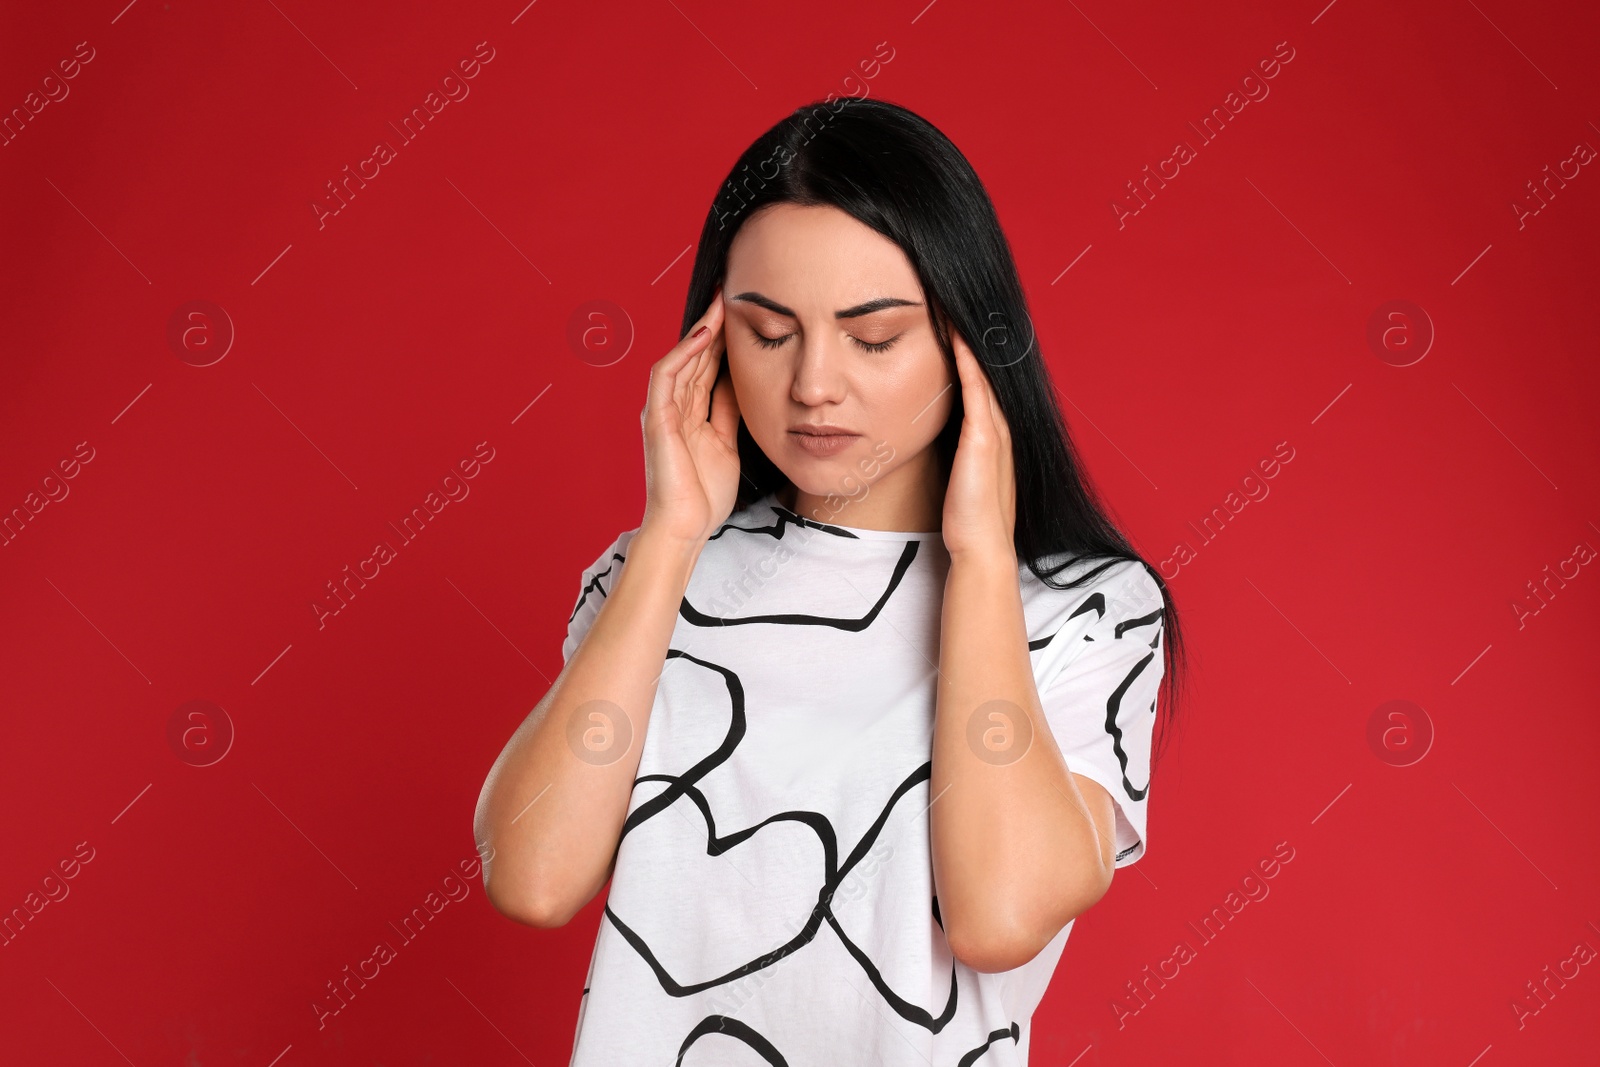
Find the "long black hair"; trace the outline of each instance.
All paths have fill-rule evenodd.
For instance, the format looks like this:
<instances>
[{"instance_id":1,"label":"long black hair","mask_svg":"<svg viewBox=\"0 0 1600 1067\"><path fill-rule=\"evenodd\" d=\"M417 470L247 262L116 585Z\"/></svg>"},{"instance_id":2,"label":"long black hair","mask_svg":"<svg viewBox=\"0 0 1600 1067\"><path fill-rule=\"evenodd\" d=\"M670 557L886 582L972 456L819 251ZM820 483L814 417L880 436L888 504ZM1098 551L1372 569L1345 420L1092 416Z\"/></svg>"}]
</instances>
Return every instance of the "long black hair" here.
<instances>
[{"instance_id":1,"label":"long black hair","mask_svg":"<svg viewBox=\"0 0 1600 1067\"><path fill-rule=\"evenodd\" d=\"M1075 588L1090 582L1121 560L1138 560L1156 582L1163 600L1165 716L1160 719L1154 761L1175 714L1185 656L1175 607L1159 571L1138 555L1110 517L1078 459L1037 341L1014 259L989 196L967 159L941 131L911 110L886 101L847 97L801 106L754 141L739 158L719 190L702 229L686 300L681 336L704 314L725 277L729 248L741 224L766 205L781 203L834 206L895 242L906 254L923 288L937 342L953 368L955 357L948 326L957 329L981 364L1010 427L1016 483L1015 551L1041 581L1054 588ZM789 484L788 479L756 444L741 419L738 431L741 478L735 511ZM964 418L958 388L952 413L934 443L947 478ZM1067 566L1084 559L1100 561L1073 581L1054 580Z\"/></svg>"}]
</instances>

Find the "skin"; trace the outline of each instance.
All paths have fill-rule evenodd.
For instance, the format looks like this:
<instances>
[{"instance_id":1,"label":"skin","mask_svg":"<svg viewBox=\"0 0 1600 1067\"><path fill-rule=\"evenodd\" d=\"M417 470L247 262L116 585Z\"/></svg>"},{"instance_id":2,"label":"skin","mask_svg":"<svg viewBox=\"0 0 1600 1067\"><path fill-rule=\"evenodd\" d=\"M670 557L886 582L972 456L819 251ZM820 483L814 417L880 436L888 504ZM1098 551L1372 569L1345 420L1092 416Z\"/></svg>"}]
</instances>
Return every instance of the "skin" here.
<instances>
[{"instance_id":1,"label":"skin","mask_svg":"<svg viewBox=\"0 0 1600 1067\"><path fill-rule=\"evenodd\" d=\"M607 765L575 757L566 741L574 716L592 723L596 699L642 738L681 598L701 549L731 512L738 484L737 428L739 419L793 485L779 499L798 514L867 530L940 531L950 562L943 600L929 814L934 879L951 954L979 972L1008 970L1032 959L1066 924L1101 899L1112 881L1114 807L1102 786L1067 769L1043 714L1033 678L1014 546L1015 484L1009 428L970 346L956 332L953 363L938 348L924 294L907 257L896 244L833 207L777 204L747 219L731 246L724 283L699 325L654 366L641 424L645 439L647 502L639 533L584 641L490 770L475 815L475 833L494 850L484 872L487 895L502 913L533 926L562 926L596 894L609 876L640 756L637 742ZM830 422L861 434L845 450L820 458L794 444L791 426ZM967 740L974 715L990 737L1031 738L1019 758L983 759ZM957 452L946 479L932 443L953 409L958 389L965 412ZM836 313L887 299L897 304L844 318Z\"/></svg>"},{"instance_id":2,"label":"skin","mask_svg":"<svg viewBox=\"0 0 1600 1067\"><path fill-rule=\"evenodd\" d=\"M758 213L741 228L730 249L723 292L727 294L724 333L727 366L740 411L753 439L794 485L780 497L796 513L863 529L939 531L945 490L933 442L954 408L957 369L938 349L927 305L909 261L895 244L837 209L777 204ZM862 434L845 450L826 457L813 456L794 442L792 425L828 422ZM835 315L886 298L902 304L841 319ZM875 463L874 446L884 441L893 449L893 459ZM849 491L864 480L862 467L877 471L865 493ZM891 347L874 353L860 347L887 343ZM777 348L763 347L761 340L780 341Z\"/></svg>"},{"instance_id":3,"label":"skin","mask_svg":"<svg viewBox=\"0 0 1600 1067\"><path fill-rule=\"evenodd\" d=\"M780 204L756 215L737 234L728 259L724 343L733 389L750 434L793 484L785 502L799 514L831 514L831 521L867 529L939 531L952 560L944 595L930 806L933 866L945 929L953 954L978 971L1005 970L1032 959L1065 924L1104 896L1112 875L1113 804L1101 785L1067 770L1043 714L1033 679L1014 548L1015 488L1009 428L970 346L956 333L954 367L937 345L929 310L911 263L896 244L837 209ZM992 701L1005 701L1028 720L1034 742L1021 759L1000 765L980 758L968 745L968 720ZM789 426L826 421L863 433L849 448L828 457L813 456L792 442ZM955 387L961 391L966 415L946 487L932 442L952 412ZM895 454L865 492L838 503L877 441L888 441ZM835 313L888 296L905 304L840 320ZM1021 723L998 722L1016 738L1029 733ZM780 341L777 348L763 347L757 338ZM875 353L861 345L892 344Z\"/></svg>"}]
</instances>

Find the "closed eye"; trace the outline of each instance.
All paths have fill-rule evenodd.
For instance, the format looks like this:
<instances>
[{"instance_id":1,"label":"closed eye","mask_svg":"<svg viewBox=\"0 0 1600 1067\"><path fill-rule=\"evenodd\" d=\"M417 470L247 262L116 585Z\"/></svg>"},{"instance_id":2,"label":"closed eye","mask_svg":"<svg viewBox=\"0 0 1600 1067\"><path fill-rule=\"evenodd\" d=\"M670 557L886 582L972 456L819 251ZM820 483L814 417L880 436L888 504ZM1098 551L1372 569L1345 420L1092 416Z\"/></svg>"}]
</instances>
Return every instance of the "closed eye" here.
<instances>
[{"instance_id":1,"label":"closed eye","mask_svg":"<svg viewBox=\"0 0 1600 1067\"><path fill-rule=\"evenodd\" d=\"M879 343L872 343L864 342L852 335L851 340L861 349L868 352L877 353L883 352L894 345L899 340L898 336ZM758 333L753 333L753 338L757 344L764 348L773 349L780 347L792 334L776 338L768 338Z\"/></svg>"}]
</instances>

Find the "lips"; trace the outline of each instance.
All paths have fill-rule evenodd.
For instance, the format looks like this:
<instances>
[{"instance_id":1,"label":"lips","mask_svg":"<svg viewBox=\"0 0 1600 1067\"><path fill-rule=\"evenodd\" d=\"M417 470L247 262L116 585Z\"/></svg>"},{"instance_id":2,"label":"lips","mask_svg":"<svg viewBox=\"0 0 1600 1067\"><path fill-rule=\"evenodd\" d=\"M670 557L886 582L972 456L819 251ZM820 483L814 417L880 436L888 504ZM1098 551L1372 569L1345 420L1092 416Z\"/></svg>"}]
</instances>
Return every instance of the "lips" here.
<instances>
[{"instance_id":1,"label":"lips","mask_svg":"<svg viewBox=\"0 0 1600 1067\"><path fill-rule=\"evenodd\" d=\"M791 429L788 434L797 447L814 456L828 456L842 451L850 447L861 435L852 432L837 430L826 432L819 428L808 427L801 429Z\"/></svg>"}]
</instances>

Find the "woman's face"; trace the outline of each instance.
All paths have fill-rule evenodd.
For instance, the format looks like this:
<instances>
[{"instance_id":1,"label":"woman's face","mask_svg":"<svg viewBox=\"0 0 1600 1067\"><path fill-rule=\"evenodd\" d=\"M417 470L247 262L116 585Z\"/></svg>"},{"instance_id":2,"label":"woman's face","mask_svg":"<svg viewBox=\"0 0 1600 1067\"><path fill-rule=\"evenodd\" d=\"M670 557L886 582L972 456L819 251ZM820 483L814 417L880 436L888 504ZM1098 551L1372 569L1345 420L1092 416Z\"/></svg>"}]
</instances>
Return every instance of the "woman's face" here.
<instances>
[{"instance_id":1,"label":"woman's face","mask_svg":"<svg viewBox=\"0 0 1600 1067\"><path fill-rule=\"evenodd\" d=\"M836 208L779 203L763 209L746 221L730 246L724 287L726 360L740 411L754 441L798 489L813 496L855 496L861 488L912 462L927 471L935 466L930 446L947 421L954 404L958 375L937 344L922 290L910 262L897 244ZM813 437L809 448L802 428L825 423L854 435L841 438Z\"/></svg>"}]
</instances>

